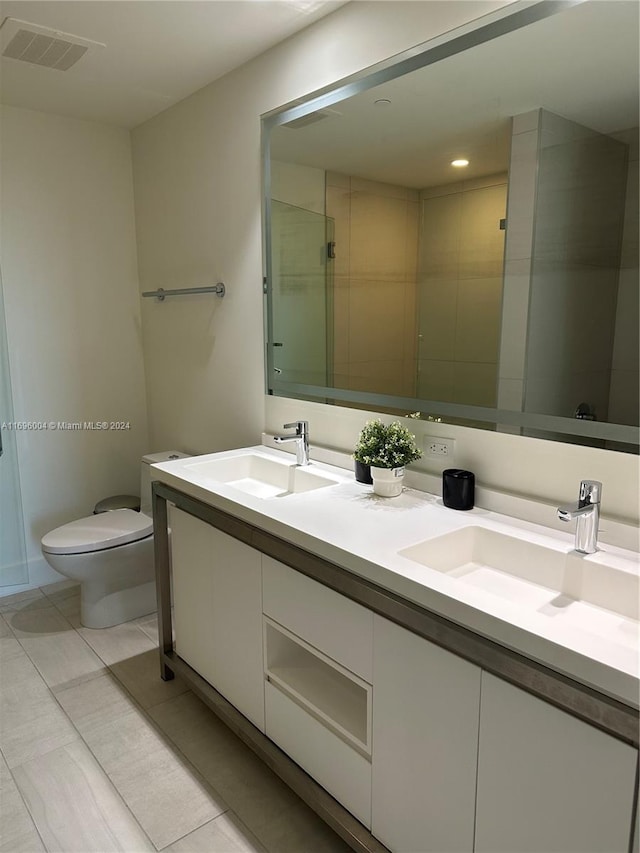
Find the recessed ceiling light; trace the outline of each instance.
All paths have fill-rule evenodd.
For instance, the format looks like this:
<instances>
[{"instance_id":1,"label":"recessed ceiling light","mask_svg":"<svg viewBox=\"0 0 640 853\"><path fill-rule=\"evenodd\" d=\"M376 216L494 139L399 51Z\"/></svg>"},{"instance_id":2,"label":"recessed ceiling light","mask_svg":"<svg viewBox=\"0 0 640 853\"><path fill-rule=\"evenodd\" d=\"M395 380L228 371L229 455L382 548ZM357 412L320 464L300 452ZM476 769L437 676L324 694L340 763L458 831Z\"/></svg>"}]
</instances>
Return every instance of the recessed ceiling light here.
<instances>
[{"instance_id":1,"label":"recessed ceiling light","mask_svg":"<svg viewBox=\"0 0 640 853\"><path fill-rule=\"evenodd\" d=\"M458 167L465 167L469 165L469 161L466 159L456 159L451 162L451 166Z\"/></svg>"},{"instance_id":2,"label":"recessed ceiling light","mask_svg":"<svg viewBox=\"0 0 640 853\"><path fill-rule=\"evenodd\" d=\"M386 98L379 98L374 101L374 104L380 106L385 106L391 104L391 100Z\"/></svg>"}]
</instances>

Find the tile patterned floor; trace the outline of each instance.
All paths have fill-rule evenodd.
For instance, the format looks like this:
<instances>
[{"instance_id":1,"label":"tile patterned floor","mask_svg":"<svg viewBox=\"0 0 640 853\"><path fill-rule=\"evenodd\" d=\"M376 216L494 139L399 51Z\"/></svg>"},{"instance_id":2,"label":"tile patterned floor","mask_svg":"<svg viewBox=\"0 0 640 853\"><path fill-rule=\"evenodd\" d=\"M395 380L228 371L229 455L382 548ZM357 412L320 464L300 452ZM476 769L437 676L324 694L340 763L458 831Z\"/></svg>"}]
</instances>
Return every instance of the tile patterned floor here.
<instances>
[{"instance_id":1,"label":"tile patterned floor","mask_svg":"<svg viewBox=\"0 0 640 853\"><path fill-rule=\"evenodd\" d=\"M156 619L154 615L105 630L89 630L80 625L78 587L67 581L0 599L0 853L92 853L160 851L182 853L347 853L348 847L269 770L179 680L163 683L158 675Z\"/></svg>"}]
</instances>

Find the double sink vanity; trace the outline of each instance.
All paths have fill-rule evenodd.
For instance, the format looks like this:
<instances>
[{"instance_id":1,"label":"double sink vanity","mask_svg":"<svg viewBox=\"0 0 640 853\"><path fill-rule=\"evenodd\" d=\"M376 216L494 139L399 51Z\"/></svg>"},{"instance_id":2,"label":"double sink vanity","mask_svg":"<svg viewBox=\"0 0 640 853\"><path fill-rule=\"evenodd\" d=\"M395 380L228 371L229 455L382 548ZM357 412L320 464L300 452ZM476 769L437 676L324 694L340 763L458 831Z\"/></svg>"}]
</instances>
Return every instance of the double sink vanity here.
<instances>
[{"instance_id":1,"label":"double sink vanity","mask_svg":"<svg viewBox=\"0 0 640 853\"><path fill-rule=\"evenodd\" d=\"M630 853L637 841L638 724L639 566L637 553L608 543L589 556L575 552L571 534L477 507L469 512L449 511L435 495L409 487L397 498L381 498L353 479L349 457L297 466L289 453L262 446L154 464L154 510L162 677L182 676L207 704L356 850L402 853L513 853L536 850L540 853Z\"/></svg>"}]
</instances>

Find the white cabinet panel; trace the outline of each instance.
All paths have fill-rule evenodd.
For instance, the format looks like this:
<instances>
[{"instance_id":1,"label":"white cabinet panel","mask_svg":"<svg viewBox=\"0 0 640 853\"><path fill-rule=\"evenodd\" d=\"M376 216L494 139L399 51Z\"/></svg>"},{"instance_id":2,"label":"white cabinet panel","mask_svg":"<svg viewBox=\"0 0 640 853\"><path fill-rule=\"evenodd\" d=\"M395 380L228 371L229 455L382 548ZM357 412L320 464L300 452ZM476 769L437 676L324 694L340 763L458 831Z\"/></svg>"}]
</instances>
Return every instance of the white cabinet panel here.
<instances>
[{"instance_id":1,"label":"white cabinet panel","mask_svg":"<svg viewBox=\"0 0 640 853\"><path fill-rule=\"evenodd\" d=\"M171 545L176 652L211 684L215 682L213 618L212 612L214 595L213 556L213 528L169 504L169 525L171 529Z\"/></svg>"},{"instance_id":2,"label":"white cabinet panel","mask_svg":"<svg viewBox=\"0 0 640 853\"><path fill-rule=\"evenodd\" d=\"M637 751L621 742L535 697L487 673L482 674L482 688L475 853L626 853L630 843Z\"/></svg>"},{"instance_id":3,"label":"white cabinet panel","mask_svg":"<svg viewBox=\"0 0 640 853\"><path fill-rule=\"evenodd\" d=\"M264 702L263 683L261 554L254 549L211 527L213 550L214 580L214 592L212 612L213 647L216 664L215 687L259 728L264 731Z\"/></svg>"},{"instance_id":4,"label":"white cabinet panel","mask_svg":"<svg viewBox=\"0 0 640 853\"><path fill-rule=\"evenodd\" d=\"M332 732L276 687L267 682L265 688L267 735L335 797L367 827L371 824L371 763Z\"/></svg>"},{"instance_id":5,"label":"white cabinet panel","mask_svg":"<svg viewBox=\"0 0 640 853\"><path fill-rule=\"evenodd\" d=\"M479 668L376 615L374 622L372 833L395 853L471 853L473 848L474 814L481 672Z\"/></svg>"},{"instance_id":6,"label":"white cabinet panel","mask_svg":"<svg viewBox=\"0 0 640 853\"><path fill-rule=\"evenodd\" d=\"M170 507L170 516L176 652L257 726L264 731L264 716L262 626L261 556L259 552L175 507Z\"/></svg>"},{"instance_id":7,"label":"white cabinet panel","mask_svg":"<svg viewBox=\"0 0 640 853\"><path fill-rule=\"evenodd\" d=\"M368 682L372 680L372 649L373 615L370 611L340 594L271 558L263 556L264 613Z\"/></svg>"}]
</instances>

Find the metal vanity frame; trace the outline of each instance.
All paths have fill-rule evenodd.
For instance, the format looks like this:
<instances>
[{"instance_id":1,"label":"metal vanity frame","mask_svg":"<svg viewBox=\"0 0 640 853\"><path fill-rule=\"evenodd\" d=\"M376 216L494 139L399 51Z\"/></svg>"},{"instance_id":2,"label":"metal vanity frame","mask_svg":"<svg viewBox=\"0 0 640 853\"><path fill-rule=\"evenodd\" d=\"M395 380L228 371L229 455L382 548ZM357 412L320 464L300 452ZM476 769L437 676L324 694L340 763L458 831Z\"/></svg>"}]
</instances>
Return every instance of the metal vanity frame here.
<instances>
[{"instance_id":1,"label":"metal vanity frame","mask_svg":"<svg viewBox=\"0 0 640 853\"><path fill-rule=\"evenodd\" d=\"M154 539L159 632L160 673L163 680L171 680L177 674L231 730L354 850L360 853L388 853L387 849L353 816L183 660L174 652L172 636L171 591L167 502L262 553L275 559L389 620L570 714L636 748L639 744L639 711L477 634L334 564L230 514L191 497L163 483L153 482ZM637 769L633 812L637 814L639 773Z\"/></svg>"}]
</instances>

